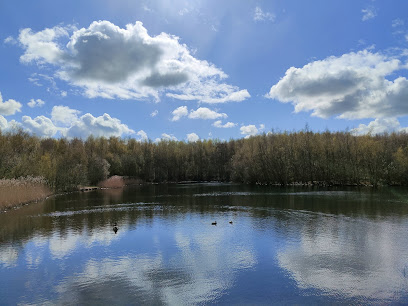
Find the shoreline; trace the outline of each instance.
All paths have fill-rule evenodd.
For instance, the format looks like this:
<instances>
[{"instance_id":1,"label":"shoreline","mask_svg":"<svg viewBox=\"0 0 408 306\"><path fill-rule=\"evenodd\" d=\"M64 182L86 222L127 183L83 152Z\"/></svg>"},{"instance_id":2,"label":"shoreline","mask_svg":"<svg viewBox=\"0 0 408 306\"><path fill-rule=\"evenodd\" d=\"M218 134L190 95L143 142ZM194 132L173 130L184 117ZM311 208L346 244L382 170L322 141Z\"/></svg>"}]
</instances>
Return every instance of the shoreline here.
<instances>
[{"instance_id":1,"label":"shoreline","mask_svg":"<svg viewBox=\"0 0 408 306\"><path fill-rule=\"evenodd\" d=\"M277 184L279 183L272 184L256 183L252 184L248 183L213 181L191 181L169 182L153 183L137 181L132 179L128 180L122 177L115 176L105 180L108 181L113 179L117 181L118 179L122 180L122 184L114 184L110 187L109 184L100 184L103 186L86 186L78 187L78 189L64 192L59 192L51 193L39 198L38 197L25 201L9 205L0 206L0 213L6 213L11 210L19 209L19 208L46 200L51 197L80 192L89 192L99 190L122 189L129 186L142 185L146 185L150 184L154 185L163 184L192 184L215 183L230 183L267 187L267 186L274 187L315 187L320 188L343 187L356 187L354 188L366 187L375 189L380 187L397 187L402 185L379 185L375 186L371 184L345 184L335 183L313 182L302 183L296 182L285 184Z\"/></svg>"}]
</instances>

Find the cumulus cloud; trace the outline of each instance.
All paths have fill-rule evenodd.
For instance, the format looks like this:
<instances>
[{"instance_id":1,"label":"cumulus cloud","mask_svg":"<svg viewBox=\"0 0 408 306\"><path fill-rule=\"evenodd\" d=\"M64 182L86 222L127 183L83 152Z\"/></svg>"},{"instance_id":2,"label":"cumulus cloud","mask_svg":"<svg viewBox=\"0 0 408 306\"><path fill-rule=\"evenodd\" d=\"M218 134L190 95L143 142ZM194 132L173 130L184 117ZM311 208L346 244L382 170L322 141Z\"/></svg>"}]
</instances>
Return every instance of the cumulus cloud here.
<instances>
[{"instance_id":1,"label":"cumulus cloud","mask_svg":"<svg viewBox=\"0 0 408 306\"><path fill-rule=\"evenodd\" d=\"M21 112L21 110L22 104L12 99L10 99L6 101L3 102L3 99L0 91L0 115L8 116L9 115L13 115L17 112Z\"/></svg>"},{"instance_id":2,"label":"cumulus cloud","mask_svg":"<svg viewBox=\"0 0 408 306\"><path fill-rule=\"evenodd\" d=\"M21 30L18 39L25 52L20 58L23 63L35 62L41 64L50 64L56 68L56 74L59 78L83 89L85 96L92 97L131 99L141 99L152 98L159 100L160 94L164 92L170 97L185 100L196 100L209 103L221 103L231 101L242 101L250 96L247 90L241 90L237 87L222 82L228 77L223 71L207 61L196 59L185 44L181 44L178 37L164 33L151 37L142 23L128 24L125 28L121 28L108 21L95 21L87 28L76 29L72 27L56 27L37 32L33 32L30 28Z\"/></svg>"},{"instance_id":3,"label":"cumulus cloud","mask_svg":"<svg viewBox=\"0 0 408 306\"><path fill-rule=\"evenodd\" d=\"M101 116L95 117L89 113L84 114L86 115L81 116L78 120L73 122L71 126L63 134L69 138L79 137L77 138L85 138L92 135L96 137L106 137L127 135L135 133L135 131L131 129L126 125L122 124L120 120L116 118L112 118L109 114L105 113Z\"/></svg>"},{"instance_id":4,"label":"cumulus cloud","mask_svg":"<svg viewBox=\"0 0 408 306\"><path fill-rule=\"evenodd\" d=\"M51 113L51 118L53 122L63 124L61 125L69 126L74 122L78 120L78 117L81 112L77 110L69 108L70 107L60 105L58 106L54 106Z\"/></svg>"},{"instance_id":5,"label":"cumulus cloud","mask_svg":"<svg viewBox=\"0 0 408 306\"><path fill-rule=\"evenodd\" d=\"M362 17L362 21L366 21L370 19L375 18L377 16L377 12L375 8L373 7L367 7L369 8L362 9L363 16Z\"/></svg>"},{"instance_id":6,"label":"cumulus cloud","mask_svg":"<svg viewBox=\"0 0 408 306\"><path fill-rule=\"evenodd\" d=\"M285 76L276 84L272 87L267 97L279 100L281 102L292 102L295 107L295 112L306 111L312 111L312 115L325 118L336 115L340 118L347 118L351 119L362 118L394 117L408 114L408 80L403 76L390 81L390 76L398 71L406 68L399 59L378 53L373 53L367 50L363 50L356 53L352 52L338 57L331 56L323 60L312 62L301 68L292 67L287 70Z\"/></svg>"},{"instance_id":7,"label":"cumulus cloud","mask_svg":"<svg viewBox=\"0 0 408 306\"><path fill-rule=\"evenodd\" d=\"M148 141L148 136L146 132L142 130L139 131L135 134L140 137L139 140L142 141Z\"/></svg>"},{"instance_id":8,"label":"cumulus cloud","mask_svg":"<svg viewBox=\"0 0 408 306\"><path fill-rule=\"evenodd\" d=\"M43 106L46 103L43 100L39 99L31 99L27 104L30 108L39 107Z\"/></svg>"},{"instance_id":9,"label":"cumulus cloud","mask_svg":"<svg viewBox=\"0 0 408 306\"><path fill-rule=\"evenodd\" d=\"M154 110L150 115L152 117L154 117L158 115L158 110Z\"/></svg>"},{"instance_id":10,"label":"cumulus cloud","mask_svg":"<svg viewBox=\"0 0 408 306\"><path fill-rule=\"evenodd\" d=\"M219 121L215 121L212 125L215 127L220 128L231 128L236 126L237 124L232 122L228 122L223 125L221 120L217 120Z\"/></svg>"},{"instance_id":11,"label":"cumulus cloud","mask_svg":"<svg viewBox=\"0 0 408 306\"><path fill-rule=\"evenodd\" d=\"M40 116L33 118L29 116L23 116L21 122L13 120L9 122L0 114L0 129L3 131L8 131L20 128L39 137L53 137L59 132L64 136L70 138L86 138L92 135L96 137L105 137L130 135L136 132L116 118L113 118L106 113L99 117L95 117L89 113L79 117L80 111L61 105L59 106L54 106L51 113L51 118ZM139 136L142 141L147 140L147 135L142 129L135 135Z\"/></svg>"},{"instance_id":12,"label":"cumulus cloud","mask_svg":"<svg viewBox=\"0 0 408 306\"><path fill-rule=\"evenodd\" d=\"M178 140L175 136L171 134L163 133L161 136L161 138L157 138L156 137L155 142L166 141L178 141Z\"/></svg>"},{"instance_id":13,"label":"cumulus cloud","mask_svg":"<svg viewBox=\"0 0 408 306\"><path fill-rule=\"evenodd\" d=\"M254 21L274 21L276 17L275 16L275 15L269 12L265 12L260 8L262 7L257 6L254 11L253 18Z\"/></svg>"},{"instance_id":14,"label":"cumulus cloud","mask_svg":"<svg viewBox=\"0 0 408 306\"><path fill-rule=\"evenodd\" d=\"M0 115L0 130L2 131L6 131L8 128L9 127L7 119Z\"/></svg>"},{"instance_id":15,"label":"cumulus cloud","mask_svg":"<svg viewBox=\"0 0 408 306\"><path fill-rule=\"evenodd\" d=\"M181 118L188 115L188 110L187 106L180 106L172 112L173 117L172 117L171 121L177 121Z\"/></svg>"},{"instance_id":16,"label":"cumulus cloud","mask_svg":"<svg viewBox=\"0 0 408 306\"><path fill-rule=\"evenodd\" d=\"M351 132L352 134L357 135L372 134L372 135L385 133L400 132L408 132L408 128L401 127L400 122L395 118L378 118L373 121L368 124L369 125L361 124L356 128L352 129Z\"/></svg>"},{"instance_id":17,"label":"cumulus cloud","mask_svg":"<svg viewBox=\"0 0 408 306\"><path fill-rule=\"evenodd\" d=\"M18 40L22 46L25 50L25 52L20 58L21 61L25 63L36 62L43 64L43 63L47 63L56 64L63 61L64 56L64 52L61 47L56 40L63 36L68 36L68 32L65 28L57 26L51 29L47 28L41 31L34 33L30 28L26 28L21 30L19 35Z\"/></svg>"},{"instance_id":18,"label":"cumulus cloud","mask_svg":"<svg viewBox=\"0 0 408 306\"><path fill-rule=\"evenodd\" d=\"M245 126L242 126L240 129L242 135L246 135L245 138L250 138L248 137L255 136L257 133L258 135L259 130L257 129L255 125L249 125Z\"/></svg>"},{"instance_id":19,"label":"cumulus cloud","mask_svg":"<svg viewBox=\"0 0 408 306\"><path fill-rule=\"evenodd\" d=\"M23 115L21 124L24 129L39 137L51 137L55 135L57 133L58 129L53 123L50 119L44 116L37 116L37 117L33 119L29 116L24 116Z\"/></svg>"},{"instance_id":20,"label":"cumulus cloud","mask_svg":"<svg viewBox=\"0 0 408 306\"><path fill-rule=\"evenodd\" d=\"M17 122L14 120L12 120L8 122L7 119L0 115L0 130L4 132L7 132L15 130L19 128L21 128L21 124Z\"/></svg>"},{"instance_id":21,"label":"cumulus cloud","mask_svg":"<svg viewBox=\"0 0 408 306\"><path fill-rule=\"evenodd\" d=\"M228 117L227 114L223 113L219 113L217 112L204 107L201 107L196 110L193 110L189 112L188 118L193 119L211 119L226 118Z\"/></svg>"},{"instance_id":22,"label":"cumulus cloud","mask_svg":"<svg viewBox=\"0 0 408 306\"><path fill-rule=\"evenodd\" d=\"M195 133L191 133L187 134L187 141L190 142L197 142L199 140L199 136Z\"/></svg>"}]
</instances>

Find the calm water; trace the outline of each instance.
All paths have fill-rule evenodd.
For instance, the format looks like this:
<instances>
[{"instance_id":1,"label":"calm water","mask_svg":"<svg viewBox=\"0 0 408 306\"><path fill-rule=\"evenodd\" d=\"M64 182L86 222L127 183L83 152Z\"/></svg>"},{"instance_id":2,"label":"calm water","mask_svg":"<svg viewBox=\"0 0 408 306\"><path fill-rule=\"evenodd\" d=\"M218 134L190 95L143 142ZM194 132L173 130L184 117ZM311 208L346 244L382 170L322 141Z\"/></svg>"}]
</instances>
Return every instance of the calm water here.
<instances>
[{"instance_id":1,"label":"calm water","mask_svg":"<svg viewBox=\"0 0 408 306\"><path fill-rule=\"evenodd\" d=\"M130 187L123 190L109 190L70 194L54 197L43 202L0 214L0 304L116 304L243 304L388 303L408 303L408 189L390 188L377 191L370 189L329 189L253 187L227 184L195 184L191 185L158 185ZM114 221L118 224L118 233L113 232Z\"/></svg>"}]
</instances>

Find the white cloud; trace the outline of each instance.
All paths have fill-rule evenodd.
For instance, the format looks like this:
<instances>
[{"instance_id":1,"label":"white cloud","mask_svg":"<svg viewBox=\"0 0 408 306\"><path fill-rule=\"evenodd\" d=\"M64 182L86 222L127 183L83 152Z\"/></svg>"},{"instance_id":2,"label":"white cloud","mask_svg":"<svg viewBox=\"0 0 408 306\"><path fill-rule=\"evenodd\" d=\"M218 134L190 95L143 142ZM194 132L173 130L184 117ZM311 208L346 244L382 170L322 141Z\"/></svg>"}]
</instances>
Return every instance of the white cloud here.
<instances>
[{"instance_id":1,"label":"white cloud","mask_svg":"<svg viewBox=\"0 0 408 306\"><path fill-rule=\"evenodd\" d=\"M39 107L43 106L46 103L43 100L39 99L31 99L27 104L30 108Z\"/></svg>"},{"instance_id":2,"label":"white cloud","mask_svg":"<svg viewBox=\"0 0 408 306\"><path fill-rule=\"evenodd\" d=\"M66 28L60 27L58 26L51 29L47 28L34 34L30 28L26 28L21 30L19 35L18 40L25 50L25 52L20 58L21 62L28 63L34 61L40 63L46 63L57 64L58 62L62 62L65 55L63 51L60 49L60 45L56 41L57 39L64 36L68 36L68 32Z\"/></svg>"},{"instance_id":3,"label":"white cloud","mask_svg":"<svg viewBox=\"0 0 408 306\"><path fill-rule=\"evenodd\" d=\"M150 115L152 117L154 117L158 115L158 110L154 110Z\"/></svg>"},{"instance_id":4,"label":"white cloud","mask_svg":"<svg viewBox=\"0 0 408 306\"><path fill-rule=\"evenodd\" d=\"M65 126L69 126L74 122L78 120L78 117L81 112L77 110L69 108L70 107L60 105L58 106L54 106L51 113L51 118L53 122L58 123L59 123Z\"/></svg>"},{"instance_id":5,"label":"white cloud","mask_svg":"<svg viewBox=\"0 0 408 306\"><path fill-rule=\"evenodd\" d=\"M373 121L371 121L368 125L362 124L361 124L356 128L352 129L350 132L355 135L360 135L371 134L373 135L385 133L400 132L404 132L402 131L408 132L408 128L404 128L400 126L400 122L395 118L378 118Z\"/></svg>"},{"instance_id":6,"label":"white cloud","mask_svg":"<svg viewBox=\"0 0 408 306\"><path fill-rule=\"evenodd\" d=\"M312 62L301 68L292 67L287 70L285 76L276 84L272 87L267 97L276 99L282 102L292 102L295 107L295 112L306 111L312 111L312 115L325 118L336 115L340 118L370 118L402 116L408 114L408 80L404 77L398 77L392 81L388 77L399 70L406 69L406 66L401 64L399 59L365 50L356 53L352 52L338 57L329 57L323 60Z\"/></svg>"},{"instance_id":7,"label":"white cloud","mask_svg":"<svg viewBox=\"0 0 408 306\"><path fill-rule=\"evenodd\" d=\"M13 115L17 112L21 112L21 110L22 104L12 99L10 99L4 102L0 91L0 115L8 116L9 115Z\"/></svg>"},{"instance_id":8,"label":"white cloud","mask_svg":"<svg viewBox=\"0 0 408 306\"><path fill-rule=\"evenodd\" d=\"M2 131L6 130L8 126L8 122L7 121L4 117L0 115L0 130Z\"/></svg>"},{"instance_id":9,"label":"white cloud","mask_svg":"<svg viewBox=\"0 0 408 306\"><path fill-rule=\"evenodd\" d=\"M217 120L219 121L215 121L212 125L215 127L220 128L231 128L236 126L237 124L232 122L228 122L223 125L221 120Z\"/></svg>"},{"instance_id":10,"label":"white cloud","mask_svg":"<svg viewBox=\"0 0 408 306\"><path fill-rule=\"evenodd\" d=\"M35 135L39 137L51 137L55 135L59 129L56 127L50 119L44 116L37 116L37 117L33 119L29 116L24 116L23 115L21 124L24 129Z\"/></svg>"},{"instance_id":11,"label":"white cloud","mask_svg":"<svg viewBox=\"0 0 408 306\"><path fill-rule=\"evenodd\" d=\"M19 128L21 128L21 124L17 122L14 120L12 120L8 122L4 117L0 115L0 130L3 132L9 132L15 130Z\"/></svg>"},{"instance_id":12,"label":"white cloud","mask_svg":"<svg viewBox=\"0 0 408 306\"><path fill-rule=\"evenodd\" d=\"M188 116L188 118L193 119L211 119L226 118L228 117L227 114L223 113L219 113L217 112L204 107L201 107L196 110L192 110Z\"/></svg>"},{"instance_id":13,"label":"white cloud","mask_svg":"<svg viewBox=\"0 0 408 306\"><path fill-rule=\"evenodd\" d=\"M120 120L116 118L112 118L109 114L106 113L99 117L95 117L89 113L87 113L79 118L78 120L73 122L71 126L63 134L69 138L79 137L77 138L85 138L91 135L98 137L108 137L115 136L119 137L127 134L127 135L135 133L135 131L131 129L126 125L122 124Z\"/></svg>"},{"instance_id":14,"label":"white cloud","mask_svg":"<svg viewBox=\"0 0 408 306\"><path fill-rule=\"evenodd\" d=\"M219 103L232 102L230 101L240 102L250 97L250 95L247 90L239 90L238 87L225 84L219 84L213 80L211 81L206 81L205 83L194 81L189 82L188 85L182 85L180 88L181 94L167 93L166 96L178 99L187 101L194 100L198 100L201 102L212 104Z\"/></svg>"},{"instance_id":15,"label":"white cloud","mask_svg":"<svg viewBox=\"0 0 408 306\"><path fill-rule=\"evenodd\" d=\"M18 43L16 39L11 36L8 36L8 37L4 39L4 43L8 44L12 44L13 45Z\"/></svg>"},{"instance_id":16,"label":"white cloud","mask_svg":"<svg viewBox=\"0 0 408 306\"><path fill-rule=\"evenodd\" d=\"M188 110L187 106L180 106L172 112L173 116L171 120L172 121L178 121L180 118L188 115Z\"/></svg>"},{"instance_id":17,"label":"white cloud","mask_svg":"<svg viewBox=\"0 0 408 306\"><path fill-rule=\"evenodd\" d=\"M369 7L365 9L362 9L363 16L362 17L362 21L366 21L373 18L377 16L377 12L375 8L373 7Z\"/></svg>"},{"instance_id":18,"label":"white cloud","mask_svg":"<svg viewBox=\"0 0 408 306\"><path fill-rule=\"evenodd\" d=\"M171 135L164 133L161 136L161 138L157 138L156 137L155 142L166 141L176 141L178 140L174 135L170 134Z\"/></svg>"},{"instance_id":19,"label":"white cloud","mask_svg":"<svg viewBox=\"0 0 408 306\"><path fill-rule=\"evenodd\" d=\"M38 116L34 119L29 116L23 116L21 123L14 120L8 122L4 117L0 115L0 129L4 131L9 131L17 128L21 128L31 133L40 137L53 137L59 132L64 136L71 138L77 137L80 138L86 138L92 135L96 137L105 137L116 136L118 137L133 134L136 132L121 122L118 118L113 118L106 113L102 116L96 117L88 113L78 118L80 111L61 105L52 107L51 119L44 116ZM147 140L147 135L142 129L137 134L142 141Z\"/></svg>"},{"instance_id":20,"label":"white cloud","mask_svg":"<svg viewBox=\"0 0 408 306\"><path fill-rule=\"evenodd\" d=\"M85 96L94 97L130 99L143 99L152 98L159 100L160 95L164 92L173 98L185 100L196 100L209 103L221 103L231 101L241 101L249 97L248 91L223 83L228 76L220 69L205 61L194 58L186 45L180 44L178 37L163 33L153 37L148 34L142 23L128 24L125 28L121 28L107 21L98 21L91 24L88 28L76 29L72 27L56 27L35 33L30 29L22 29L19 36L19 42L25 51L20 60L25 63L36 62L40 64L50 64L57 68L56 74L59 78L83 89Z\"/></svg>"},{"instance_id":21,"label":"white cloud","mask_svg":"<svg viewBox=\"0 0 408 306\"><path fill-rule=\"evenodd\" d=\"M246 126L242 126L240 129L242 135L246 135L245 138L250 138L248 137L255 136L259 132L255 125L248 125Z\"/></svg>"},{"instance_id":22,"label":"white cloud","mask_svg":"<svg viewBox=\"0 0 408 306\"><path fill-rule=\"evenodd\" d=\"M265 125L264 124L260 124L259 126L259 130L262 131L265 129Z\"/></svg>"},{"instance_id":23,"label":"white cloud","mask_svg":"<svg viewBox=\"0 0 408 306\"><path fill-rule=\"evenodd\" d=\"M143 141L148 141L148 136L146 132L142 130L139 131L135 134L141 138L138 140Z\"/></svg>"},{"instance_id":24,"label":"white cloud","mask_svg":"<svg viewBox=\"0 0 408 306\"><path fill-rule=\"evenodd\" d=\"M254 11L253 18L254 21L267 21L265 20L272 21L272 23L275 19L277 17L273 14L269 12L265 12L260 8L262 7L257 6Z\"/></svg>"},{"instance_id":25,"label":"white cloud","mask_svg":"<svg viewBox=\"0 0 408 306\"><path fill-rule=\"evenodd\" d=\"M187 134L187 141L190 142L197 142L199 140L199 136L195 133L191 133Z\"/></svg>"},{"instance_id":26,"label":"white cloud","mask_svg":"<svg viewBox=\"0 0 408 306\"><path fill-rule=\"evenodd\" d=\"M404 25L405 24L404 20L400 19L402 18L398 18L393 20L392 21L392 27L399 27Z\"/></svg>"}]
</instances>

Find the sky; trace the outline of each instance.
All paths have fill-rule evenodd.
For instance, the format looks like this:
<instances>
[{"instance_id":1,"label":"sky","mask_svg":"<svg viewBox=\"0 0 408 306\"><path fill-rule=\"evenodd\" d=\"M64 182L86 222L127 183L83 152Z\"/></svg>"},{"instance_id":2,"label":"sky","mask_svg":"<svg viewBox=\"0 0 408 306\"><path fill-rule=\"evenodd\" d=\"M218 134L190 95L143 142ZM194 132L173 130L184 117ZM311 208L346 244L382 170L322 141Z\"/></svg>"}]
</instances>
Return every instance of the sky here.
<instances>
[{"instance_id":1,"label":"sky","mask_svg":"<svg viewBox=\"0 0 408 306\"><path fill-rule=\"evenodd\" d=\"M196 141L200 139L236 139L274 131L299 131L307 127L314 131L350 131L356 135L408 130L408 0L350 0L272 0L268 1L162 0L143 1L119 0L60 1L48 0L1 0L0 6L0 129L4 132L20 128L40 137L63 137L114 136L156 141L165 140Z\"/></svg>"}]
</instances>

